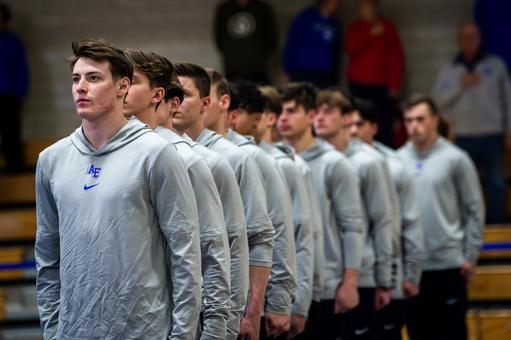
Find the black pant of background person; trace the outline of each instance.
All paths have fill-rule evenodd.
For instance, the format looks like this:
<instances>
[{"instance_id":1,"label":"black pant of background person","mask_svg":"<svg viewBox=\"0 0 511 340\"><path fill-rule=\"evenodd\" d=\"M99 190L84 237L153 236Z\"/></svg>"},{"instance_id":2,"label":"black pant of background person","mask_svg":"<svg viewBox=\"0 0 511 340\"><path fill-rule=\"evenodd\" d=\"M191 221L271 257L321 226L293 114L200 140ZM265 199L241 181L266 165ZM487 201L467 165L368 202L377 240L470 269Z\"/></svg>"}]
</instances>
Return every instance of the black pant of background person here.
<instances>
[{"instance_id":1,"label":"black pant of background person","mask_svg":"<svg viewBox=\"0 0 511 340\"><path fill-rule=\"evenodd\" d=\"M349 85L350 92L352 96L361 98L372 102L377 111L378 132L376 136L377 140L390 147L394 147L394 132L393 125L396 114L396 103L390 96L387 88L383 86L373 86L350 82Z\"/></svg>"},{"instance_id":2,"label":"black pant of background person","mask_svg":"<svg viewBox=\"0 0 511 340\"><path fill-rule=\"evenodd\" d=\"M402 338L401 330L404 324L404 301L400 299L393 299L390 304L384 307L384 308L377 312L378 326L381 340L401 340Z\"/></svg>"},{"instance_id":3,"label":"black pant of background person","mask_svg":"<svg viewBox=\"0 0 511 340\"><path fill-rule=\"evenodd\" d=\"M359 296L359 305L352 310L344 314L342 318L341 337L342 340L378 340L377 316L375 308L375 288L358 288Z\"/></svg>"},{"instance_id":4,"label":"black pant of background person","mask_svg":"<svg viewBox=\"0 0 511 340\"><path fill-rule=\"evenodd\" d=\"M464 278L460 273L460 268L435 271L424 271L421 280L419 296L409 300L406 304L406 319L408 332L411 340L467 340L466 316L467 306L467 286Z\"/></svg>"},{"instance_id":5,"label":"black pant of background person","mask_svg":"<svg viewBox=\"0 0 511 340\"><path fill-rule=\"evenodd\" d=\"M310 340L319 339L319 333L320 329L324 326L324 323L321 312L321 306L320 302L312 301L309 311L306 323L304 332L293 339L300 340Z\"/></svg>"},{"instance_id":6,"label":"black pant of background person","mask_svg":"<svg viewBox=\"0 0 511 340\"><path fill-rule=\"evenodd\" d=\"M23 166L22 161L21 128L21 100L15 96L0 96L0 115L1 119L0 128L1 141L2 149L6 164L7 171L14 172L22 170Z\"/></svg>"}]
</instances>

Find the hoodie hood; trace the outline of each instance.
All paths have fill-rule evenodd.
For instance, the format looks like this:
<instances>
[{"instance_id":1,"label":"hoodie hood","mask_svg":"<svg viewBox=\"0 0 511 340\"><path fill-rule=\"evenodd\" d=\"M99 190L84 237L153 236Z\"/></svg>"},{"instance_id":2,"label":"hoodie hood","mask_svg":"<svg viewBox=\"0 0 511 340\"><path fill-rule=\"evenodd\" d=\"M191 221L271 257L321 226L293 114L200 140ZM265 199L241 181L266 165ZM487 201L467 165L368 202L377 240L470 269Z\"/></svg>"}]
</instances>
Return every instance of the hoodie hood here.
<instances>
[{"instance_id":1,"label":"hoodie hood","mask_svg":"<svg viewBox=\"0 0 511 340\"><path fill-rule=\"evenodd\" d=\"M273 146L281 151L285 154L290 158L294 160L296 155L296 152L293 147L282 142L276 142L278 143L274 143Z\"/></svg>"},{"instance_id":2,"label":"hoodie hood","mask_svg":"<svg viewBox=\"0 0 511 340\"><path fill-rule=\"evenodd\" d=\"M270 144L266 142L262 141L263 142L259 143L259 147L260 147L269 154L276 159L283 159L287 158L292 160L292 158L274 145Z\"/></svg>"},{"instance_id":3,"label":"hoodie hood","mask_svg":"<svg viewBox=\"0 0 511 340\"><path fill-rule=\"evenodd\" d=\"M88 141L83 131L82 125L76 129L74 133L70 136L72 143L77 150L83 154L94 156L101 156L112 152L130 143L135 140L143 134L153 132L149 127L135 118L132 118L104 145L97 149Z\"/></svg>"},{"instance_id":4,"label":"hoodie hood","mask_svg":"<svg viewBox=\"0 0 511 340\"><path fill-rule=\"evenodd\" d=\"M415 149L412 142L411 141L407 142L405 146L403 148L413 155L417 158L422 159L427 158L432 154L443 148L444 146L447 142L443 137L439 136L436 141L430 149L418 152Z\"/></svg>"},{"instance_id":5,"label":"hoodie hood","mask_svg":"<svg viewBox=\"0 0 511 340\"><path fill-rule=\"evenodd\" d=\"M223 136L213 131L208 129L204 129L197 138L196 141L197 142L207 147L211 147L213 145L219 140L223 138Z\"/></svg>"},{"instance_id":6,"label":"hoodie hood","mask_svg":"<svg viewBox=\"0 0 511 340\"><path fill-rule=\"evenodd\" d=\"M310 161L315 159L319 157L325 153L329 151L335 151L334 147L322 139L316 138L313 146L306 150L301 154L299 155L306 161Z\"/></svg>"},{"instance_id":7,"label":"hoodie hood","mask_svg":"<svg viewBox=\"0 0 511 340\"><path fill-rule=\"evenodd\" d=\"M349 142L344 152L344 153L347 157L351 157L352 156L356 153L361 151L363 148L363 143L360 139L356 138L352 138Z\"/></svg>"},{"instance_id":8,"label":"hoodie hood","mask_svg":"<svg viewBox=\"0 0 511 340\"><path fill-rule=\"evenodd\" d=\"M253 140L248 139L231 129L228 129L226 135L226 139L230 140L232 142L236 145L239 146L250 144L255 144Z\"/></svg>"}]
</instances>

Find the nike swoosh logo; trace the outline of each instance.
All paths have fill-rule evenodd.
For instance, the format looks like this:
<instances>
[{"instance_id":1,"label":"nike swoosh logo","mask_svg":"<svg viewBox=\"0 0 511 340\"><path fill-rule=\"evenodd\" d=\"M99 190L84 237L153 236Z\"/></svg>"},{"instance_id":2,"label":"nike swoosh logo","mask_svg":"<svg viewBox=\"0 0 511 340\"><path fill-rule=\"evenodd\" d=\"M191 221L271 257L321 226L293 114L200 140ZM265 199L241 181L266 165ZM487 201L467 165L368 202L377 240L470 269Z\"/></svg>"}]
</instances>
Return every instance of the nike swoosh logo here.
<instances>
[{"instance_id":1,"label":"nike swoosh logo","mask_svg":"<svg viewBox=\"0 0 511 340\"><path fill-rule=\"evenodd\" d=\"M383 325L383 329L387 331L394 329L396 326L396 324L391 324L389 325Z\"/></svg>"},{"instance_id":2,"label":"nike swoosh logo","mask_svg":"<svg viewBox=\"0 0 511 340\"><path fill-rule=\"evenodd\" d=\"M367 328L359 329L355 329L354 332L356 336L359 336L364 334L369 331L371 327L365 327Z\"/></svg>"},{"instance_id":3,"label":"nike swoosh logo","mask_svg":"<svg viewBox=\"0 0 511 340\"><path fill-rule=\"evenodd\" d=\"M458 302L458 298L451 298L453 299L448 299L446 302L447 305L452 305Z\"/></svg>"},{"instance_id":4,"label":"nike swoosh logo","mask_svg":"<svg viewBox=\"0 0 511 340\"><path fill-rule=\"evenodd\" d=\"M83 188L84 190L88 190L100 184L98 183L93 185L87 186L87 184L85 184Z\"/></svg>"}]
</instances>

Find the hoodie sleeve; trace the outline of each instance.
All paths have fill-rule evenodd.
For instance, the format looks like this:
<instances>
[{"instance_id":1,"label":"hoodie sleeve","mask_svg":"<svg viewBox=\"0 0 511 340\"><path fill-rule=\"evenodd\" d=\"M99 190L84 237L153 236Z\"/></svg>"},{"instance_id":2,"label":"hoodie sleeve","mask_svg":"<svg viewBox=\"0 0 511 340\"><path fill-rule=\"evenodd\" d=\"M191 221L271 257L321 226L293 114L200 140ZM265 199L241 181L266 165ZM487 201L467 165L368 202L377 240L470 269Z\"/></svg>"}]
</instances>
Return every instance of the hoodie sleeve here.
<instances>
[{"instance_id":1,"label":"hoodie sleeve","mask_svg":"<svg viewBox=\"0 0 511 340\"><path fill-rule=\"evenodd\" d=\"M500 69L501 79L501 92L502 102L504 115L506 124L506 131L507 135L511 135L511 79L504 63L499 60L499 64L501 65Z\"/></svg>"},{"instance_id":2,"label":"hoodie sleeve","mask_svg":"<svg viewBox=\"0 0 511 340\"><path fill-rule=\"evenodd\" d=\"M228 316L228 311L230 291L230 267L229 263L230 258L224 218L220 198L211 173L207 165L202 159L198 158L188 167L188 172L195 195L199 217L203 287L203 327L201 339L217 339L223 337L226 333L226 324Z\"/></svg>"},{"instance_id":3,"label":"hoodie sleeve","mask_svg":"<svg viewBox=\"0 0 511 340\"><path fill-rule=\"evenodd\" d=\"M465 259L475 264L478 258L480 247L482 243L482 236L484 224L484 203L477 173L474 165L467 155L463 153L456 164L455 180L461 205L460 205L462 229L464 230L464 247L463 252Z\"/></svg>"},{"instance_id":4,"label":"hoodie sleeve","mask_svg":"<svg viewBox=\"0 0 511 340\"><path fill-rule=\"evenodd\" d=\"M285 174L291 196L293 208L294 228L294 232L296 248L296 281L297 285L293 293L293 300L292 313L302 315L307 317L312 300L314 257L314 239L310 213L309 209L310 205L304 177L294 165L288 166L283 170Z\"/></svg>"},{"instance_id":5,"label":"hoodie sleeve","mask_svg":"<svg viewBox=\"0 0 511 340\"><path fill-rule=\"evenodd\" d=\"M222 203L226 225L230 250L231 284L231 292L229 313L229 317L227 325L227 332L235 338L239 332L240 323L243 317L245 308L247 302L249 287L249 265L248 244L243 206L240 193L233 170L225 160L221 159L212 170L213 175Z\"/></svg>"},{"instance_id":6,"label":"hoodie sleeve","mask_svg":"<svg viewBox=\"0 0 511 340\"><path fill-rule=\"evenodd\" d=\"M373 245L375 254L375 276L377 287L391 288L392 284L392 279L391 275L392 269L392 210L390 203L392 199L387 189L387 179L380 163L372 162L366 164L364 171L366 177L360 180L363 181L362 188L362 194L366 204L370 227L369 234L373 241Z\"/></svg>"},{"instance_id":7,"label":"hoodie sleeve","mask_svg":"<svg viewBox=\"0 0 511 340\"><path fill-rule=\"evenodd\" d=\"M402 242L404 266L404 280L419 285L422 270L422 266L424 259L424 243L422 226L419 215L412 178L404 166L400 179L401 183L398 194L399 194L401 212Z\"/></svg>"},{"instance_id":8,"label":"hoodie sleeve","mask_svg":"<svg viewBox=\"0 0 511 340\"><path fill-rule=\"evenodd\" d=\"M440 110L442 111L450 109L456 102L460 97L463 92L463 88L461 82L461 73L457 72L454 65L446 65L440 72L436 79L435 84L432 91L432 95Z\"/></svg>"},{"instance_id":9,"label":"hoodie sleeve","mask_svg":"<svg viewBox=\"0 0 511 340\"><path fill-rule=\"evenodd\" d=\"M38 309L42 327L44 339L56 339L58 324L60 305L60 264L59 219L56 204L50 185L49 175L47 173L50 169L45 161L44 154L41 154L37 163L36 176L36 203L37 229L35 245L35 256L37 271L37 278L36 285Z\"/></svg>"},{"instance_id":10,"label":"hoodie sleeve","mask_svg":"<svg viewBox=\"0 0 511 340\"><path fill-rule=\"evenodd\" d=\"M363 237L364 224L362 214L362 203L360 193L358 180L353 169L347 160L339 160L328 170L328 186L331 191L330 195L338 227L339 237L342 241L344 257L345 268L360 270L362 261Z\"/></svg>"},{"instance_id":11,"label":"hoodie sleeve","mask_svg":"<svg viewBox=\"0 0 511 340\"><path fill-rule=\"evenodd\" d=\"M405 61L400 39L399 35L395 27L391 22L385 21L385 29L389 31L386 32L388 39L387 44L388 42L387 63L387 68L388 80L387 87L391 90L399 91L401 87L405 65Z\"/></svg>"},{"instance_id":12,"label":"hoodie sleeve","mask_svg":"<svg viewBox=\"0 0 511 340\"><path fill-rule=\"evenodd\" d=\"M269 156L261 150L255 159L266 184L267 202L270 217L275 231L274 242L274 246L271 271L265 296L266 298L265 311L273 313L286 315L291 313L292 299L292 294L296 284L294 275L296 265L295 254L296 254L292 220L291 215L292 214L291 201L285 185L280 174Z\"/></svg>"},{"instance_id":13,"label":"hoodie sleeve","mask_svg":"<svg viewBox=\"0 0 511 340\"><path fill-rule=\"evenodd\" d=\"M167 144L158 154L150 172L149 183L150 197L156 212L162 233L167 242L167 249L171 287L171 294L173 302L172 317L172 327L169 340L195 339L201 304L201 285L200 246L198 216L193 189L181 159L171 144Z\"/></svg>"},{"instance_id":14,"label":"hoodie sleeve","mask_svg":"<svg viewBox=\"0 0 511 340\"><path fill-rule=\"evenodd\" d=\"M237 169L236 174L243 202L247 227L250 266L271 268L272 264L273 243L274 231L273 226L269 217L266 201L266 194L260 173L254 161L245 155L241 166Z\"/></svg>"}]
</instances>

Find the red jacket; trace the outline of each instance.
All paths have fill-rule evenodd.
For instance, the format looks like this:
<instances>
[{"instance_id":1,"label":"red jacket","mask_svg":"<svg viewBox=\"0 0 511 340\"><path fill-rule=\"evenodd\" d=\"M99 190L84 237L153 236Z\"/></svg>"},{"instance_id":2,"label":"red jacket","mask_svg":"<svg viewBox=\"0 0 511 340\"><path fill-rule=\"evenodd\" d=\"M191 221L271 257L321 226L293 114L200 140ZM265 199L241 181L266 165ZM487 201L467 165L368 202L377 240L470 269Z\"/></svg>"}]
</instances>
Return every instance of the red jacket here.
<instances>
[{"instance_id":1,"label":"red jacket","mask_svg":"<svg viewBox=\"0 0 511 340\"><path fill-rule=\"evenodd\" d=\"M404 58L399 37L394 25L386 19L379 18L384 28L383 32L377 35L371 35L372 23L363 20L356 21L349 25L346 36L346 50L349 57L349 63L347 73L349 81L365 85L371 85L384 86L391 90L398 91L401 86L404 69Z\"/></svg>"}]
</instances>

